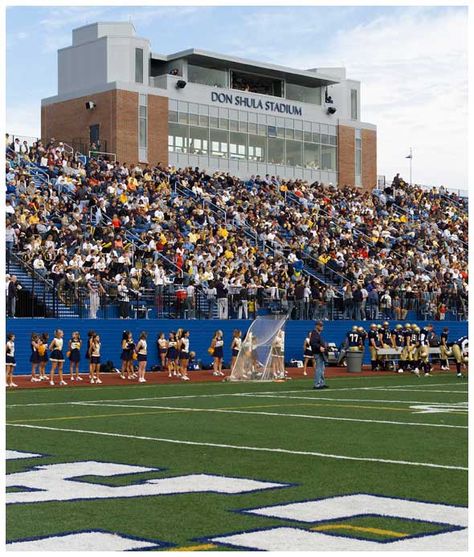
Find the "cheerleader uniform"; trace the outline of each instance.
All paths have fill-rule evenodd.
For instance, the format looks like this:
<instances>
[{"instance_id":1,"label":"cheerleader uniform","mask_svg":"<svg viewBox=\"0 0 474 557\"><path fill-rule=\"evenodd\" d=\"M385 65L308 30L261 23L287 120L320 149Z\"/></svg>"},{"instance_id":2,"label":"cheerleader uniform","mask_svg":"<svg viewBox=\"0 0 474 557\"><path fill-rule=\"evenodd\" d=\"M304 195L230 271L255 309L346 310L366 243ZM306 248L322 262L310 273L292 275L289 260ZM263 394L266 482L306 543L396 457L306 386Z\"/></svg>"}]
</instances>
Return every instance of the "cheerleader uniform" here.
<instances>
[{"instance_id":1,"label":"cheerleader uniform","mask_svg":"<svg viewBox=\"0 0 474 557\"><path fill-rule=\"evenodd\" d=\"M313 353L311 348L310 339L311 338L307 337L304 342L304 357L313 359L314 357Z\"/></svg>"},{"instance_id":2,"label":"cheerleader uniform","mask_svg":"<svg viewBox=\"0 0 474 557\"><path fill-rule=\"evenodd\" d=\"M60 362L65 360L64 355L62 350L64 341L63 338L56 338L56 336L53 340L54 345L54 349L52 351L50 356L50 360L53 361Z\"/></svg>"},{"instance_id":3,"label":"cheerleader uniform","mask_svg":"<svg viewBox=\"0 0 474 557\"><path fill-rule=\"evenodd\" d=\"M233 357L237 357L241 347L242 341L242 339L238 337L235 337L233 341L232 356Z\"/></svg>"},{"instance_id":4,"label":"cheerleader uniform","mask_svg":"<svg viewBox=\"0 0 474 557\"><path fill-rule=\"evenodd\" d=\"M70 354L69 358L70 362L77 363L79 363L81 358L80 353L81 341L71 341L70 348L71 346Z\"/></svg>"},{"instance_id":5,"label":"cheerleader uniform","mask_svg":"<svg viewBox=\"0 0 474 557\"><path fill-rule=\"evenodd\" d=\"M126 346L127 347L122 349L122 352L120 358L123 361L131 361L132 359L132 355L134 346L134 342L127 342Z\"/></svg>"},{"instance_id":6,"label":"cheerleader uniform","mask_svg":"<svg viewBox=\"0 0 474 557\"><path fill-rule=\"evenodd\" d=\"M96 343L98 344L94 347L96 348L91 348L90 359L90 363L96 365L100 364L100 353L101 343Z\"/></svg>"},{"instance_id":7,"label":"cheerleader uniform","mask_svg":"<svg viewBox=\"0 0 474 557\"><path fill-rule=\"evenodd\" d=\"M140 347L137 354L137 361L140 362L147 361L147 341L145 340L140 340L139 343Z\"/></svg>"},{"instance_id":8,"label":"cheerleader uniform","mask_svg":"<svg viewBox=\"0 0 474 557\"><path fill-rule=\"evenodd\" d=\"M176 349L177 343L176 341L169 341L168 344L168 359L174 361L178 356L177 347Z\"/></svg>"},{"instance_id":9,"label":"cheerleader uniform","mask_svg":"<svg viewBox=\"0 0 474 557\"><path fill-rule=\"evenodd\" d=\"M31 342L31 351L30 362L33 364L39 364L40 362L40 356L38 352L37 347L35 347L33 342Z\"/></svg>"},{"instance_id":10,"label":"cheerleader uniform","mask_svg":"<svg viewBox=\"0 0 474 557\"><path fill-rule=\"evenodd\" d=\"M181 341L180 359L184 360L188 360L189 358L189 339L187 338L182 338Z\"/></svg>"},{"instance_id":11,"label":"cheerleader uniform","mask_svg":"<svg viewBox=\"0 0 474 557\"><path fill-rule=\"evenodd\" d=\"M43 354L39 354L40 362L43 363L47 363L49 360L48 351L48 347L47 343L42 341L41 345L44 347L44 351Z\"/></svg>"},{"instance_id":12,"label":"cheerleader uniform","mask_svg":"<svg viewBox=\"0 0 474 557\"><path fill-rule=\"evenodd\" d=\"M221 338L220 340L216 340L214 348L213 357L218 358L222 358L223 356L223 348L224 342Z\"/></svg>"},{"instance_id":13,"label":"cheerleader uniform","mask_svg":"<svg viewBox=\"0 0 474 557\"><path fill-rule=\"evenodd\" d=\"M15 343L12 341L8 341L6 344L6 364L10 366L16 366L16 361L14 356L15 352Z\"/></svg>"},{"instance_id":14,"label":"cheerleader uniform","mask_svg":"<svg viewBox=\"0 0 474 557\"><path fill-rule=\"evenodd\" d=\"M157 343L158 341L159 355L166 354L168 350L167 345L168 347L168 341L165 339L158 339Z\"/></svg>"}]
</instances>

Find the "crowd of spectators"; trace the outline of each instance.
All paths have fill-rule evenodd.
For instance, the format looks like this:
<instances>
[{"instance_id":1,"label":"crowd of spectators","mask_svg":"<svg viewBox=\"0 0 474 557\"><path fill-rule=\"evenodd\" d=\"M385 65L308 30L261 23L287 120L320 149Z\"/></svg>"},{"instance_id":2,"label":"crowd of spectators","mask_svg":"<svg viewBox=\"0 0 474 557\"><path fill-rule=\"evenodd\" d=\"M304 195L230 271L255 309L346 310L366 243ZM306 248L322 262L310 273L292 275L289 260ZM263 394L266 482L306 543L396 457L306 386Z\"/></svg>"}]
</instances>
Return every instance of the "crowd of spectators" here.
<instances>
[{"instance_id":1,"label":"crowd of spectators","mask_svg":"<svg viewBox=\"0 0 474 557\"><path fill-rule=\"evenodd\" d=\"M338 308L344 318L371 319L378 317L402 319L408 310L416 308L428 319L442 319L451 307L465 313L467 296L467 211L461 201L434 188L427 190L406 184L398 175L387 189L365 192L353 187L340 187L260 175L244 181L222 172L209 173L200 169L128 164L93 158L81 163L60 141L31 143L7 139L7 168L6 236L7 250L14 252L40 276L51 280L65 302L70 303L84 296L89 300L91 317L95 317L104 296L119 303L122 318L130 315L130 300L150 292L158 307L167 291L176 291L176 315L196 316L198 296L205 299L209 318L216 307L219 318L253 316L260 305L271 304L297 318L333 318ZM33 180L27 162L41 166L51 183L40 185ZM317 272L326 284L314 277Z\"/></svg>"}]
</instances>

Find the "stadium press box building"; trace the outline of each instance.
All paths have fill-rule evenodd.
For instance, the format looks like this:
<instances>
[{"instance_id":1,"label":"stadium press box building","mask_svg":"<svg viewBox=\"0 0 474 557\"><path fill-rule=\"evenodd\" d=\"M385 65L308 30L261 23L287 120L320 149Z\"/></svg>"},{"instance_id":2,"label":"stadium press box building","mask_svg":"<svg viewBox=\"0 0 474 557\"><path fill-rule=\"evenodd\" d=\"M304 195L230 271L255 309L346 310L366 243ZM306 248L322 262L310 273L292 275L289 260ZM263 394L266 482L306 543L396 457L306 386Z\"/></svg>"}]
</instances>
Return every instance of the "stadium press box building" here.
<instances>
[{"instance_id":1,"label":"stadium press box building","mask_svg":"<svg viewBox=\"0 0 474 557\"><path fill-rule=\"evenodd\" d=\"M376 185L376 126L360 120L360 82L348 79L344 68L324 68L301 70L193 49L167 55L152 53L149 39L137 37L131 22L91 24L72 30L72 45L58 50L58 95L42 100L42 139L55 138L71 144L84 152L94 143L103 151L114 153L120 162L197 166L211 171L220 170L244 178L257 174L361 186L369 190Z\"/></svg>"}]
</instances>

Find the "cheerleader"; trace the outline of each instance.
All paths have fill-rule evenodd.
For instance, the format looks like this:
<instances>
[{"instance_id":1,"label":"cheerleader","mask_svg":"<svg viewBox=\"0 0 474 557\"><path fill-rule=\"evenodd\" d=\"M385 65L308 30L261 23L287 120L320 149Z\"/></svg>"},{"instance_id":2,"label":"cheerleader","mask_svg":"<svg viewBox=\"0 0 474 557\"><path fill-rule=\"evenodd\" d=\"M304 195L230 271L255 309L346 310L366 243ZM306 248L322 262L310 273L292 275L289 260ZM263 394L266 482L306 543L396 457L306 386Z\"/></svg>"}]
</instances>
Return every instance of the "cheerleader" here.
<instances>
[{"instance_id":1,"label":"cheerleader","mask_svg":"<svg viewBox=\"0 0 474 557\"><path fill-rule=\"evenodd\" d=\"M95 334L94 330L89 330L87 335L88 337L87 342L87 346L85 356L86 359L89 360L89 381L92 382L91 380L93 376L92 373L92 367L90 359L90 351L91 347L92 339Z\"/></svg>"},{"instance_id":2,"label":"cheerleader","mask_svg":"<svg viewBox=\"0 0 474 557\"><path fill-rule=\"evenodd\" d=\"M222 371L223 349L224 342L223 337L223 332L220 330L216 331L211 343L211 347L213 350L213 370L214 368L213 375L216 376L224 376L224 373Z\"/></svg>"},{"instance_id":3,"label":"cheerleader","mask_svg":"<svg viewBox=\"0 0 474 557\"><path fill-rule=\"evenodd\" d=\"M129 380L135 375L133 369L133 353L135 346L133 340L131 331L124 331L122 337L122 341L121 346L122 350L121 355L122 365L120 378L125 379L125 372L127 376L126 378Z\"/></svg>"},{"instance_id":4,"label":"cheerleader","mask_svg":"<svg viewBox=\"0 0 474 557\"><path fill-rule=\"evenodd\" d=\"M231 345L232 356L231 365L231 374L233 369L242 344L241 333L241 331L236 329L233 332L233 337Z\"/></svg>"},{"instance_id":5,"label":"cheerleader","mask_svg":"<svg viewBox=\"0 0 474 557\"><path fill-rule=\"evenodd\" d=\"M145 376L147 361L147 333L144 331L140 333L139 340L135 348L137 356L138 364L138 382L146 382Z\"/></svg>"},{"instance_id":6,"label":"cheerleader","mask_svg":"<svg viewBox=\"0 0 474 557\"><path fill-rule=\"evenodd\" d=\"M312 333L308 333L307 337L305 338L303 348L304 356L303 371L303 375L306 376L307 374L307 367L309 362L311 361L311 364L314 360L314 357L311 346L310 339L310 334Z\"/></svg>"},{"instance_id":7,"label":"cheerleader","mask_svg":"<svg viewBox=\"0 0 474 557\"><path fill-rule=\"evenodd\" d=\"M90 361L91 379L91 383L101 384L102 382L100 378L100 354L101 348L100 337L97 333L93 333L90 344Z\"/></svg>"},{"instance_id":8,"label":"cheerleader","mask_svg":"<svg viewBox=\"0 0 474 557\"><path fill-rule=\"evenodd\" d=\"M7 387L18 387L13 381L13 372L15 368L16 364L15 357L15 335L12 333L7 334L6 351L6 383Z\"/></svg>"},{"instance_id":9,"label":"cheerleader","mask_svg":"<svg viewBox=\"0 0 474 557\"><path fill-rule=\"evenodd\" d=\"M70 363L70 381L83 381L79 374L80 350L82 343L79 332L72 332L72 337L69 341L68 346L69 347L68 354L69 359Z\"/></svg>"},{"instance_id":10,"label":"cheerleader","mask_svg":"<svg viewBox=\"0 0 474 557\"><path fill-rule=\"evenodd\" d=\"M49 360L48 351L48 345L49 335L46 331L39 336L38 341L38 352L40 360L39 368L40 374L40 381L47 381L46 369L46 365Z\"/></svg>"},{"instance_id":11,"label":"cheerleader","mask_svg":"<svg viewBox=\"0 0 474 557\"><path fill-rule=\"evenodd\" d=\"M160 357L161 365L161 370L164 371L167 369L167 359L168 343L163 332L159 332L157 342L158 348L158 352ZM171 371L168 367L168 376L171 377Z\"/></svg>"},{"instance_id":12,"label":"cheerleader","mask_svg":"<svg viewBox=\"0 0 474 557\"><path fill-rule=\"evenodd\" d=\"M31 350L30 363L31 361L31 382L36 382L41 381L40 377L37 374L37 370L40 365L40 357L38 352L38 348L39 336L37 333L32 333L30 342Z\"/></svg>"},{"instance_id":13,"label":"cheerleader","mask_svg":"<svg viewBox=\"0 0 474 557\"><path fill-rule=\"evenodd\" d=\"M48 347L51 352L50 358L52 366L50 373L50 385L54 385L54 377L56 369L58 369L59 377L59 385L64 385L68 384L63 380L63 369L64 359L63 348L64 340L63 338L64 334L62 330L58 329L55 332L55 336Z\"/></svg>"},{"instance_id":14,"label":"cheerleader","mask_svg":"<svg viewBox=\"0 0 474 557\"><path fill-rule=\"evenodd\" d=\"M187 374L187 370L189 361L189 346L190 340L189 342L190 331L182 331L182 336L179 347L180 352L179 354L181 366L181 379L189 382L189 378Z\"/></svg>"},{"instance_id":15,"label":"cheerleader","mask_svg":"<svg viewBox=\"0 0 474 557\"><path fill-rule=\"evenodd\" d=\"M182 374L181 371L180 359L181 351L181 347L183 334L183 330L182 328L178 328L176 332L176 348L177 350L175 362L175 366L177 371L177 374L180 378Z\"/></svg>"},{"instance_id":16,"label":"cheerleader","mask_svg":"<svg viewBox=\"0 0 474 557\"><path fill-rule=\"evenodd\" d=\"M178 355L177 350L177 346L176 333L172 331L169 333L167 357L167 361L169 374L169 377L171 377L171 372L173 376L177 376L177 371L176 362Z\"/></svg>"}]
</instances>

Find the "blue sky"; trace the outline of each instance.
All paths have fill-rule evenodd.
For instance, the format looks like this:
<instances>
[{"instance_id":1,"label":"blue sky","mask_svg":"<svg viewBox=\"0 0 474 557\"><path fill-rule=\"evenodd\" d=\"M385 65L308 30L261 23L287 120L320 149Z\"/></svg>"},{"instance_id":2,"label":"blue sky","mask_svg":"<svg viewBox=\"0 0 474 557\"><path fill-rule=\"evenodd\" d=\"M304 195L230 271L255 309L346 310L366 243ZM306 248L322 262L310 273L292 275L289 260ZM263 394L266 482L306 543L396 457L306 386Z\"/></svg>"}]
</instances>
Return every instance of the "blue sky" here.
<instances>
[{"instance_id":1,"label":"blue sky","mask_svg":"<svg viewBox=\"0 0 474 557\"><path fill-rule=\"evenodd\" d=\"M178 7L151 6L143 7L81 6L77 7L11 7L7 9L7 84L6 93L8 130L27 135L38 135L40 126L40 99L57 93L57 49L70 45L72 28L96 21L132 19L138 34L149 38L154 52L167 53L193 47L302 68L333 66L346 66L348 77L362 81L362 119L378 125L378 173L392 176L397 170L408 177L408 165L404 158L411 146L414 150L414 181L465 188L467 185L467 9L463 7L277 7L236 7L200 6ZM447 109L447 98L458 108L454 111Z\"/></svg>"}]
</instances>

